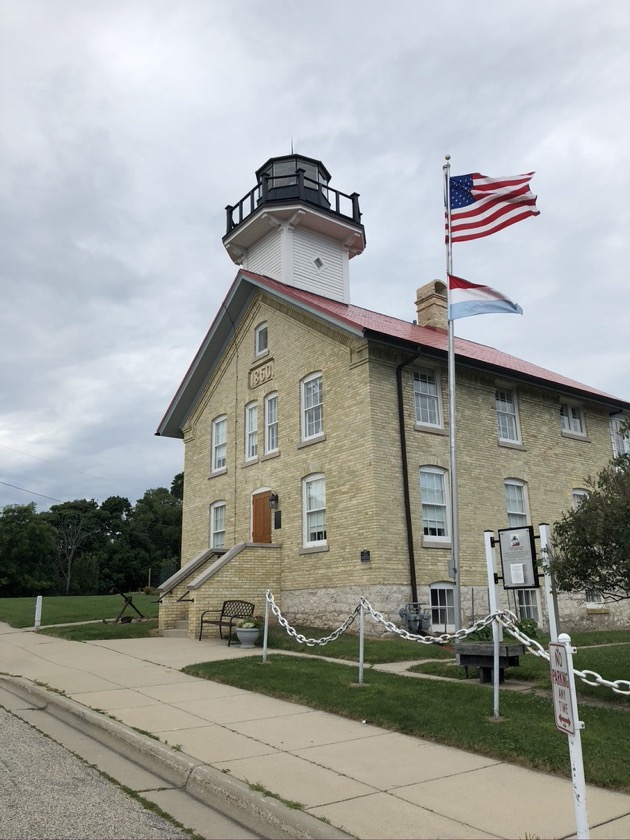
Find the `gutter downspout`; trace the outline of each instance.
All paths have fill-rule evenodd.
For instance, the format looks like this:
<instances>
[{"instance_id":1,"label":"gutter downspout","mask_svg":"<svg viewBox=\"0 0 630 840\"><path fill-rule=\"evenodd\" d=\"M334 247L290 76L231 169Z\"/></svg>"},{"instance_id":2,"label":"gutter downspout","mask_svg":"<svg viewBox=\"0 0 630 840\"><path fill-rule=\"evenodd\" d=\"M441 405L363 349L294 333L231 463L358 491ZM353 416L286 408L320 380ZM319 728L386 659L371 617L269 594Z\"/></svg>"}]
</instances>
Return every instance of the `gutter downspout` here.
<instances>
[{"instance_id":1,"label":"gutter downspout","mask_svg":"<svg viewBox=\"0 0 630 840\"><path fill-rule=\"evenodd\" d=\"M407 454L403 398L402 375L403 368L417 359L422 351L418 348L415 355L401 362L396 369L396 378L399 424L401 457L402 461L403 492L404 497L406 528L408 550L409 568L412 602L418 602L414 549L413 544L413 527L412 523Z\"/></svg>"}]
</instances>

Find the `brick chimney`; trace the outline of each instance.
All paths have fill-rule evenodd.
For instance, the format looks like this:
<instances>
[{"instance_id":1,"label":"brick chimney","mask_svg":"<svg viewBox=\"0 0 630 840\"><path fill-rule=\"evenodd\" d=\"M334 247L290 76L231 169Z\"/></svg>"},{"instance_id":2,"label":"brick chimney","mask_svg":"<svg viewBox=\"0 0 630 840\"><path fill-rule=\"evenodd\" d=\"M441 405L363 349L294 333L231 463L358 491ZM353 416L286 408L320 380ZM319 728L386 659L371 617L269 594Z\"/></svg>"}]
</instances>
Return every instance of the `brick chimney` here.
<instances>
[{"instance_id":1,"label":"brick chimney","mask_svg":"<svg viewBox=\"0 0 630 840\"><path fill-rule=\"evenodd\" d=\"M427 327L435 327L447 329L447 288L443 281L436 279L426 284L417 290L416 300L417 320L418 325Z\"/></svg>"}]
</instances>

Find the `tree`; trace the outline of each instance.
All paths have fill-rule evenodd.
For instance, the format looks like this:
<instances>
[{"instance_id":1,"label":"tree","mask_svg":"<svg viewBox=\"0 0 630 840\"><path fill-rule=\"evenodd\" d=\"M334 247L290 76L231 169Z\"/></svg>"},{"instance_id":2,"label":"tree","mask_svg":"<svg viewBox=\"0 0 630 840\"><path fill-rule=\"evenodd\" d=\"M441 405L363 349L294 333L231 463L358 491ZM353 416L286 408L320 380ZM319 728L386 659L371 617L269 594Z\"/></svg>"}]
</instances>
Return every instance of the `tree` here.
<instances>
[{"instance_id":1,"label":"tree","mask_svg":"<svg viewBox=\"0 0 630 840\"><path fill-rule=\"evenodd\" d=\"M20 597L40 594L54 590L56 585L55 554L56 545L54 529L39 517L34 503L22 505L11 505L4 507L0 513L0 584L3 597Z\"/></svg>"},{"instance_id":2,"label":"tree","mask_svg":"<svg viewBox=\"0 0 630 840\"><path fill-rule=\"evenodd\" d=\"M181 501L183 501L184 479L184 473L180 472L179 474L175 475L172 481L170 491L172 495Z\"/></svg>"},{"instance_id":3,"label":"tree","mask_svg":"<svg viewBox=\"0 0 630 840\"><path fill-rule=\"evenodd\" d=\"M180 553L182 521L182 502L167 489L162 487L146 491L143 497L137 501L131 520L129 534L130 545L134 560L135 586L148 579L150 569L153 581L157 579L160 570L164 565L176 563Z\"/></svg>"},{"instance_id":4,"label":"tree","mask_svg":"<svg viewBox=\"0 0 630 840\"><path fill-rule=\"evenodd\" d=\"M587 481L588 494L575 510L564 514L553 530L550 569L558 589L565 591L596 590L608 601L617 601L630 598L630 455L626 454L618 457L595 478Z\"/></svg>"},{"instance_id":5,"label":"tree","mask_svg":"<svg viewBox=\"0 0 630 840\"><path fill-rule=\"evenodd\" d=\"M56 554L59 573L63 583L63 592L70 595L75 567L84 558L90 563L92 576L94 572L94 554L104 547L105 538L101 515L96 501L83 499L54 505L43 516L56 532ZM98 590L98 581L93 581L91 588L93 592Z\"/></svg>"}]
</instances>

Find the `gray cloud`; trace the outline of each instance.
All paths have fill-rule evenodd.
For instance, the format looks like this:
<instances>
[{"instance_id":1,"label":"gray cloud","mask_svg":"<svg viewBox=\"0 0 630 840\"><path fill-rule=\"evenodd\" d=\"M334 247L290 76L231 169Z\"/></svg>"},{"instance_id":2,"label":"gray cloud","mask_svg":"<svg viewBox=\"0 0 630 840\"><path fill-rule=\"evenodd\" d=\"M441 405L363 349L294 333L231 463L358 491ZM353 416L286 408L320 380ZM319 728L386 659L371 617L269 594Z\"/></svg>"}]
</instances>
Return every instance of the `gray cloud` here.
<instances>
[{"instance_id":1,"label":"gray cloud","mask_svg":"<svg viewBox=\"0 0 630 840\"><path fill-rule=\"evenodd\" d=\"M457 334L496 347L627 399L630 395L628 247L625 195L629 177L630 8L625 1L527 0L435 3L401 0L387 5L373 0L213 3L202 0L111 0L107 4L68 0L4 0L0 42L1 189L4 199L0 243L2 255L0 480L55 498L126 496L134 499L150 486L167 485L182 466L182 445L153 434L237 270L221 247L225 208L254 186L254 171L269 157L296 149L325 162L338 189L360 192L369 247L350 267L353 302L412 320L416 286L444 274L442 167L444 153L452 154L453 175L475 170L496 176L534 170L541 216L486 239L455 246L454 269L469 280L489 283L520 302L524 318L489 316L458 321ZM0 484L0 505L31 500L31 495Z\"/></svg>"}]
</instances>

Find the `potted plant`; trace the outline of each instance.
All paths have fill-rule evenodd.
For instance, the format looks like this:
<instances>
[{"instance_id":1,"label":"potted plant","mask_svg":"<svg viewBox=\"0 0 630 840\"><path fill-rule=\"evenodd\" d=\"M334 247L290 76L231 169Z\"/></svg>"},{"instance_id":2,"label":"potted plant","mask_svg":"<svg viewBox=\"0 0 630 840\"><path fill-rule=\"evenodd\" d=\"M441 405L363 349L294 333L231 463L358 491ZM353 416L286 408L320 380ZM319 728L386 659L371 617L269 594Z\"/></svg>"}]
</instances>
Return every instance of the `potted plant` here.
<instances>
[{"instance_id":1,"label":"potted plant","mask_svg":"<svg viewBox=\"0 0 630 840\"><path fill-rule=\"evenodd\" d=\"M259 617L248 617L240 620L236 626L236 633L242 648L246 649L254 647L259 635L261 623Z\"/></svg>"}]
</instances>

